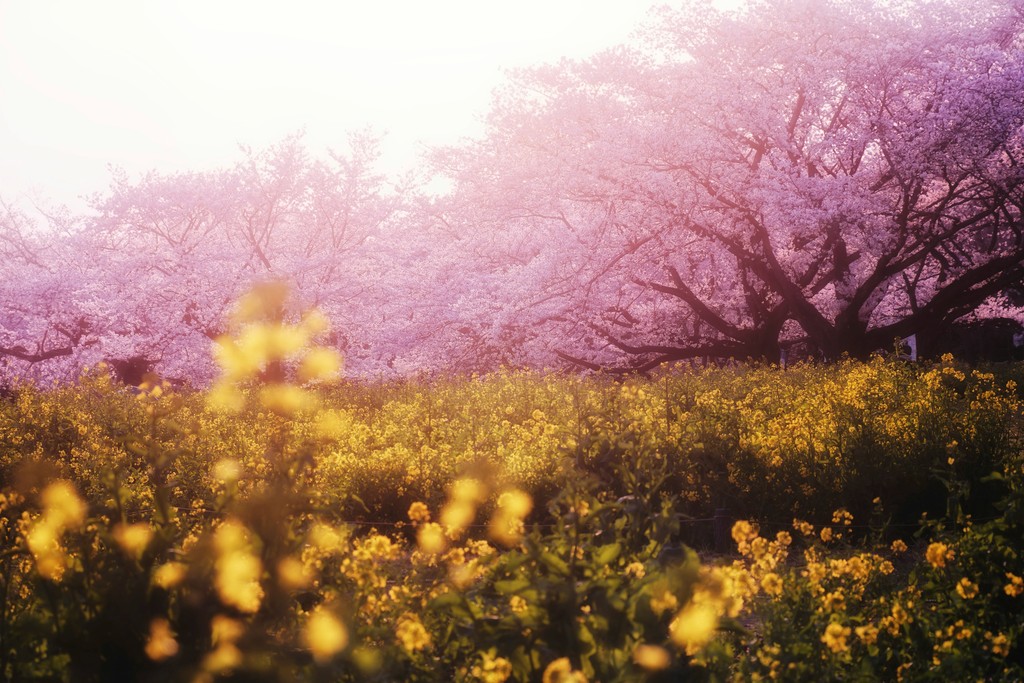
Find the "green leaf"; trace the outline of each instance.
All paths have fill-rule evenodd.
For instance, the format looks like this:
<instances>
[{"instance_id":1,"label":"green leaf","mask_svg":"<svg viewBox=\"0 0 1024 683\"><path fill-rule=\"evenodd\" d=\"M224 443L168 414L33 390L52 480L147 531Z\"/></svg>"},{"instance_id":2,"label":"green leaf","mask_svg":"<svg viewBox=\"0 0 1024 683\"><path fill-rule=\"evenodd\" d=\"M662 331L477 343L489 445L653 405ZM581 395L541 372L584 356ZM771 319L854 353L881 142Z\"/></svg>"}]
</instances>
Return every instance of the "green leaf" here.
<instances>
[{"instance_id":1,"label":"green leaf","mask_svg":"<svg viewBox=\"0 0 1024 683\"><path fill-rule=\"evenodd\" d=\"M621 544L617 542L598 547L593 554L594 562L600 566L604 566L612 563L621 555L622 549Z\"/></svg>"},{"instance_id":2,"label":"green leaf","mask_svg":"<svg viewBox=\"0 0 1024 683\"><path fill-rule=\"evenodd\" d=\"M514 579L495 581L494 588L500 595L511 595L516 594L531 586L531 581L526 578L521 577Z\"/></svg>"},{"instance_id":3,"label":"green leaf","mask_svg":"<svg viewBox=\"0 0 1024 683\"><path fill-rule=\"evenodd\" d=\"M570 572L567 563L560 557L550 552L543 552L540 557L540 562L554 573L564 576L568 576Z\"/></svg>"}]
</instances>

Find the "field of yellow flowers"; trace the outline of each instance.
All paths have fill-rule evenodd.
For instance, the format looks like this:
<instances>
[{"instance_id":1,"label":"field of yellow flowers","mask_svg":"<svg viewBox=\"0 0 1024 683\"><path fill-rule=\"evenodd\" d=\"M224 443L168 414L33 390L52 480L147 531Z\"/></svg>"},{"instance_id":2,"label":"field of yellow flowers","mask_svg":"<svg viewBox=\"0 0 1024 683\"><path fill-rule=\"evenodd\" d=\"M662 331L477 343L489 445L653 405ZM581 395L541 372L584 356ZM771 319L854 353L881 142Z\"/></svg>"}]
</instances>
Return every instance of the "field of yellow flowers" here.
<instances>
[{"instance_id":1,"label":"field of yellow flowers","mask_svg":"<svg viewBox=\"0 0 1024 683\"><path fill-rule=\"evenodd\" d=\"M880 359L827 366L673 369L654 377L623 380L517 372L426 382L363 384L336 381L340 359L314 344L324 324L314 313L288 324L280 314L282 292L269 288L242 301L233 335L217 342L223 380L207 391L175 390L155 378L135 391L115 384L104 367L87 372L74 387L20 387L0 402L0 668L4 680L321 681L1004 680L1024 680L1024 513L1019 366L984 373L946 358L935 366Z\"/></svg>"}]
</instances>

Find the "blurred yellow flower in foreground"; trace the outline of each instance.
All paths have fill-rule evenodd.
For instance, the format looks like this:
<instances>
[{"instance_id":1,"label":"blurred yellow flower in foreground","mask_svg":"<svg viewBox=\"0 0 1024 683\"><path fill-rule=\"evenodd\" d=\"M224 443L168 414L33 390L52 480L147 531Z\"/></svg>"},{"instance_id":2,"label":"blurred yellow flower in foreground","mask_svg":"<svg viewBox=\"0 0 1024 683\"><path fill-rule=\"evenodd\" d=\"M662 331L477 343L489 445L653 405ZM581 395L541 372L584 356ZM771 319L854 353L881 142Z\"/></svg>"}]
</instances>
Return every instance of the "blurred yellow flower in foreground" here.
<instances>
[{"instance_id":1,"label":"blurred yellow flower in foreground","mask_svg":"<svg viewBox=\"0 0 1024 683\"><path fill-rule=\"evenodd\" d=\"M421 526L417 533L417 543L420 550L425 553L433 555L443 552L445 550L447 543L443 529L438 523L428 522Z\"/></svg>"},{"instance_id":2,"label":"blurred yellow flower in foreground","mask_svg":"<svg viewBox=\"0 0 1024 683\"><path fill-rule=\"evenodd\" d=\"M711 640L717 627L718 616L713 606L706 604L698 604L690 603L679 612L670 624L670 636L674 643L685 650L687 654L694 655Z\"/></svg>"},{"instance_id":3,"label":"blurred yellow flower in foreground","mask_svg":"<svg viewBox=\"0 0 1024 683\"><path fill-rule=\"evenodd\" d=\"M508 547L516 545L521 541L525 530L523 521L533 508L533 502L529 494L517 489L502 492L497 501L497 509L491 521L489 530L491 538Z\"/></svg>"},{"instance_id":4,"label":"blurred yellow flower in foreground","mask_svg":"<svg viewBox=\"0 0 1024 683\"><path fill-rule=\"evenodd\" d=\"M86 506L77 493L71 483L63 480L59 480L49 484L41 494L40 499L44 509L44 516L47 523L57 529L78 528L83 524L86 514Z\"/></svg>"},{"instance_id":5,"label":"blurred yellow flower in foreground","mask_svg":"<svg viewBox=\"0 0 1024 683\"><path fill-rule=\"evenodd\" d=\"M249 533L241 524L231 519L220 526L214 534L214 543L220 554L215 564L216 572L215 585L222 601L226 604L232 606L245 613L254 613L258 610L264 594L260 581L263 569L261 559L251 551Z\"/></svg>"},{"instance_id":6,"label":"blurred yellow flower in foreground","mask_svg":"<svg viewBox=\"0 0 1024 683\"><path fill-rule=\"evenodd\" d=\"M145 650L146 655L152 660L159 661L172 657L178 653L179 647L168 621L162 618L158 618L151 621L150 626L150 631Z\"/></svg>"},{"instance_id":7,"label":"blurred yellow flower in foreground","mask_svg":"<svg viewBox=\"0 0 1024 683\"><path fill-rule=\"evenodd\" d=\"M319 608L312 612L308 618L303 633L304 642L316 661L322 663L328 661L347 647L349 640L349 634L347 628L336 616L325 609Z\"/></svg>"},{"instance_id":8,"label":"blurred yellow flower in foreground","mask_svg":"<svg viewBox=\"0 0 1024 683\"><path fill-rule=\"evenodd\" d=\"M145 550L153 536L153 530L149 523L142 522L131 524L119 524L115 526L112 532L115 541L127 555L136 559L140 557Z\"/></svg>"},{"instance_id":9,"label":"blurred yellow flower in foreground","mask_svg":"<svg viewBox=\"0 0 1024 683\"><path fill-rule=\"evenodd\" d=\"M633 658L635 663L645 669L652 671L658 671L668 668L671 664L671 655L665 648L658 646L646 644L640 644L634 649Z\"/></svg>"},{"instance_id":10,"label":"blurred yellow flower in foreground","mask_svg":"<svg viewBox=\"0 0 1024 683\"><path fill-rule=\"evenodd\" d=\"M185 564L171 561L161 565L155 569L152 576L154 584L161 588L168 590L181 584L187 573L187 568Z\"/></svg>"}]
</instances>

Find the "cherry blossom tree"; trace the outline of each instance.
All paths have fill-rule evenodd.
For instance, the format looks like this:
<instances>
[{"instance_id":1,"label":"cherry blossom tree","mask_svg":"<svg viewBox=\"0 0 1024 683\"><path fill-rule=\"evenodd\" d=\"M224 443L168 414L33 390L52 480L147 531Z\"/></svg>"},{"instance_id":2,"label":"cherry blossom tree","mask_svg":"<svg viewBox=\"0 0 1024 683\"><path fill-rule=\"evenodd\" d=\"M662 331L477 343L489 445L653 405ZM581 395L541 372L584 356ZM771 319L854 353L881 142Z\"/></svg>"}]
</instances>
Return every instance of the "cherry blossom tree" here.
<instances>
[{"instance_id":1,"label":"cherry blossom tree","mask_svg":"<svg viewBox=\"0 0 1024 683\"><path fill-rule=\"evenodd\" d=\"M157 371L168 378L202 384L214 374L210 353L212 340L221 334L234 301L257 281L283 278L295 288L297 308L318 306L336 322L332 341L358 365L364 354L347 346L350 335L360 335L373 306L378 253L370 241L395 211L396 195L384 190L384 179L374 171L377 150L373 138L360 134L351 136L349 151L313 159L297 135L263 151L245 150L244 159L231 168L199 173L150 173L137 180L115 173L109 191L94 198L94 215L74 219L73 229L35 228L24 213L9 206L0 226L5 259L2 283L5 289L0 348L7 376L72 379L82 366L107 361L126 379L137 380L144 371Z\"/></svg>"},{"instance_id":2,"label":"cherry blossom tree","mask_svg":"<svg viewBox=\"0 0 1024 683\"><path fill-rule=\"evenodd\" d=\"M962 5L950 2L854 3L766 0L737 13L718 12L706 3L665 11L640 34L642 46L609 51L587 62L560 64L517 74L496 102L486 139L437 160L458 185L447 219L469 232L486 223L505 238L491 255L531 285L527 322L545 326L545 347L582 366L623 364L642 369L667 361L707 356L777 359L781 348L801 343L829 359L846 352L860 357L910 334L932 335L1024 277L1022 135L1024 88L1021 3L1005 0ZM525 257L513 253L522 239L534 240L527 267L509 266ZM521 303L521 284L511 285L511 299Z\"/></svg>"}]
</instances>

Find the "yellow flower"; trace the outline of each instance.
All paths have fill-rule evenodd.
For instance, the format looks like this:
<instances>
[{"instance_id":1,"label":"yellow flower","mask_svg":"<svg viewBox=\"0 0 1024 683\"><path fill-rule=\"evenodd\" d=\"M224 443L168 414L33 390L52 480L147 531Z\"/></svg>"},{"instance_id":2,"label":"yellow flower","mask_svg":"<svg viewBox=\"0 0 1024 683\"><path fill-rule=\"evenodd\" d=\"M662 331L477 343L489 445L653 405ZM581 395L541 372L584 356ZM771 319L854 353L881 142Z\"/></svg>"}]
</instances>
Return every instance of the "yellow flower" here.
<instances>
[{"instance_id":1,"label":"yellow flower","mask_svg":"<svg viewBox=\"0 0 1024 683\"><path fill-rule=\"evenodd\" d=\"M514 546L520 542L525 530L523 521L532 509L532 498L526 493L516 489L504 492L499 496L497 509L491 520L489 530L491 538L508 547Z\"/></svg>"},{"instance_id":2,"label":"yellow flower","mask_svg":"<svg viewBox=\"0 0 1024 683\"><path fill-rule=\"evenodd\" d=\"M831 612L840 611L844 608L845 602L845 598L841 590L827 593L822 599L822 606L825 611Z\"/></svg>"},{"instance_id":3,"label":"yellow flower","mask_svg":"<svg viewBox=\"0 0 1024 683\"><path fill-rule=\"evenodd\" d=\"M933 542L928 547L926 551L926 560L935 568L941 568L945 567L947 562L952 560L955 555L953 550L948 547L945 543L937 542Z\"/></svg>"},{"instance_id":4,"label":"yellow flower","mask_svg":"<svg viewBox=\"0 0 1024 683\"><path fill-rule=\"evenodd\" d=\"M220 482L226 483L237 481L241 474L241 468L237 460L233 458L222 458L215 463L212 469L213 478Z\"/></svg>"},{"instance_id":5,"label":"yellow flower","mask_svg":"<svg viewBox=\"0 0 1024 683\"><path fill-rule=\"evenodd\" d=\"M476 512L474 504L466 501L456 499L449 502L442 508L440 515L440 521L443 526L450 537L456 537L472 522L475 516Z\"/></svg>"},{"instance_id":6,"label":"yellow flower","mask_svg":"<svg viewBox=\"0 0 1024 683\"><path fill-rule=\"evenodd\" d=\"M238 667L242 662L243 657L241 652L235 644L230 642L226 642L219 645L212 651L203 658L202 666L205 671L213 673L221 673Z\"/></svg>"},{"instance_id":7,"label":"yellow flower","mask_svg":"<svg viewBox=\"0 0 1024 683\"><path fill-rule=\"evenodd\" d=\"M674 643L685 650L687 654L694 655L711 640L717 627L718 616L713 606L708 604L695 604L691 602L680 611L670 624L670 635Z\"/></svg>"},{"instance_id":8,"label":"yellow flower","mask_svg":"<svg viewBox=\"0 0 1024 683\"><path fill-rule=\"evenodd\" d=\"M112 531L114 539L125 553L131 557L139 558L148 546L153 534L153 528L147 523L141 522L128 525L122 524L116 525Z\"/></svg>"},{"instance_id":9,"label":"yellow flower","mask_svg":"<svg viewBox=\"0 0 1024 683\"><path fill-rule=\"evenodd\" d=\"M430 514L428 506L424 503L418 501L411 504L407 513L410 520L414 522L426 522L430 520Z\"/></svg>"},{"instance_id":10,"label":"yellow flower","mask_svg":"<svg viewBox=\"0 0 1024 683\"><path fill-rule=\"evenodd\" d=\"M338 530L324 523L317 523L312 526L308 533L307 539L310 544L321 551L327 553L332 553L337 552L345 547L347 536L347 532Z\"/></svg>"},{"instance_id":11,"label":"yellow flower","mask_svg":"<svg viewBox=\"0 0 1024 683\"><path fill-rule=\"evenodd\" d=\"M300 387L287 384L272 384L263 387L260 393L261 403L265 408L283 416L292 416L300 412L312 409L316 406L316 399L314 395Z\"/></svg>"},{"instance_id":12,"label":"yellow flower","mask_svg":"<svg viewBox=\"0 0 1024 683\"><path fill-rule=\"evenodd\" d=\"M325 609L320 608L313 611L308 618L303 633L303 639L307 648L318 663L325 663L347 647L349 640L348 631L342 622L334 615Z\"/></svg>"},{"instance_id":13,"label":"yellow flower","mask_svg":"<svg viewBox=\"0 0 1024 683\"><path fill-rule=\"evenodd\" d=\"M278 583L285 591L300 590L307 587L311 584L313 577L305 564L300 560L291 556L286 556L279 561L277 565L277 575Z\"/></svg>"},{"instance_id":14,"label":"yellow flower","mask_svg":"<svg viewBox=\"0 0 1024 683\"><path fill-rule=\"evenodd\" d=\"M298 369L298 377L302 382L319 381L331 381L337 379L341 368L341 358L336 351L326 348L315 348L308 351L304 357Z\"/></svg>"},{"instance_id":15,"label":"yellow flower","mask_svg":"<svg viewBox=\"0 0 1024 683\"><path fill-rule=\"evenodd\" d=\"M678 600L676 596L665 587L651 597L650 602L651 609L655 614L660 615L664 612L670 610L675 610L678 606Z\"/></svg>"},{"instance_id":16,"label":"yellow flower","mask_svg":"<svg viewBox=\"0 0 1024 683\"><path fill-rule=\"evenodd\" d=\"M1007 571L1006 576L1009 581L1004 587L1005 594L1011 597L1017 597L1024 593L1024 579L1021 577Z\"/></svg>"},{"instance_id":17,"label":"yellow flower","mask_svg":"<svg viewBox=\"0 0 1024 683\"><path fill-rule=\"evenodd\" d=\"M264 594L260 581L262 574L262 563L258 556L251 552L249 534L245 527L232 519L219 526L214 535L214 544L220 554L215 563L216 572L215 585L223 602L247 613L254 613L258 610Z\"/></svg>"},{"instance_id":18,"label":"yellow flower","mask_svg":"<svg viewBox=\"0 0 1024 683\"><path fill-rule=\"evenodd\" d=\"M55 529L43 519L32 526L27 533L26 538L27 545L35 560L38 573L45 578L51 581L58 582L62 580L66 567L66 557L59 541L59 531Z\"/></svg>"},{"instance_id":19,"label":"yellow flower","mask_svg":"<svg viewBox=\"0 0 1024 683\"><path fill-rule=\"evenodd\" d=\"M245 323L280 317L289 293L289 285L282 280L272 280L263 283L259 283L237 301L234 318L237 323Z\"/></svg>"},{"instance_id":20,"label":"yellow flower","mask_svg":"<svg viewBox=\"0 0 1024 683\"><path fill-rule=\"evenodd\" d=\"M783 590L783 581L775 572L770 572L765 574L761 581L761 588L766 594L774 597L782 594Z\"/></svg>"},{"instance_id":21,"label":"yellow flower","mask_svg":"<svg viewBox=\"0 0 1024 683\"><path fill-rule=\"evenodd\" d=\"M450 496L453 501L467 502L474 504L480 503L485 500L487 493L486 487L478 480L473 478L460 478L453 483L451 487Z\"/></svg>"},{"instance_id":22,"label":"yellow flower","mask_svg":"<svg viewBox=\"0 0 1024 683\"><path fill-rule=\"evenodd\" d=\"M299 380L306 382L328 382L338 379L338 375L341 371L341 357L334 349L319 347L307 350L299 367Z\"/></svg>"},{"instance_id":23,"label":"yellow flower","mask_svg":"<svg viewBox=\"0 0 1024 683\"><path fill-rule=\"evenodd\" d=\"M475 680L481 681L481 683L504 683L511 675L513 671L511 662L503 657L496 657L489 653L485 653L482 657L482 662L472 668L471 674Z\"/></svg>"},{"instance_id":24,"label":"yellow flower","mask_svg":"<svg viewBox=\"0 0 1024 683\"><path fill-rule=\"evenodd\" d=\"M827 543L832 541L834 536L833 531L830 527L826 527L821 529L820 533L820 537L821 541Z\"/></svg>"},{"instance_id":25,"label":"yellow flower","mask_svg":"<svg viewBox=\"0 0 1024 683\"><path fill-rule=\"evenodd\" d=\"M154 570L152 577L155 585L166 590L173 588L181 584L187 573L187 567L182 563L173 561L161 565Z\"/></svg>"},{"instance_id":26,"label":"yellow flower","mask_svg":"<svg viewBox=\"0 0 1024 683\"><path fill-rule=\"evenodd\" d=\"M845 526L850 526L853 520L853 516L850 512L843 508L840 508L833 512L832 520L834 524L842 524Z\"/></svg>"},{"instance_id":27,"label":"yellow flower","mask_svg":"<svg viewBox=\"0 0 1024 683\"><path fill-rule=\"evenodd\" d=\"M658 646L646 644L638 644L634 650L633 655L634 662L641 667L650 671L658 671L668 668L671 664L671 655L665 648Z\"/></svg>"},{"instance_id":28,"label":"yellow flower","mask_svg":"<svg viewBox=\"0 0 1024 683\"><path fill-rule=\"evenodd\" d=\"M433 555L443 552L447 544L444 531L438 523L428 522L421 526L417 533L417 541L419 549L426 554Z\"/></svg>"},{"instance_id":29,"label":"yellow flower","mask_svg":"<svg viewBox=\"0 0 1024 683\"><path fill-rule=\"evenodd\" d=\"M206 393L206 401L209 408L215 412L234 414L241 412L245 406L245 395L233 384L229 382L223 381L215 383Z\"/></svg>"},{"instance_id":30,"label":"yellow flower","mask_svg":"<svg viewBox=\"0 0 1024 683\"><path fill-rule=\"evenodd\" d=\"M759 535L757 531L747 520L740 520L734 523L731 532L732 537L737 544L748 542Z\"/></svg>"},{"instance_id":31,"label":"yellow flower","mask_svg":"<svg viewBox=\"0 0 1024 683\"><path fill-rule=\"evenodd\" d=\"M264 592L259 582L262 571L262 564L259 558L254 555L243 552L231 552L218 559L216 563L217 572L215 584L222 601L246 613L255 613L259 608Z\"/></svg>"},{"instance_id":32,"label":"yellow flower","mask_svg":"<svg viewBox=\"0 0 1024 683\"><path fill-rule=\"evenodd\" d=\"M877 640L879 630L876 626L870 625L859 626L854 629L857 636L865 645L870 646L874 644Z\"/></svg>"},{"instance_id":33,"label":"yellow flower","mask_svg":"<svg viewBox=\"0 0 1024 683\"><path fill-rule=\"evenodd\" d=\"M587 680L583 673L577 670L573 670L571 663L567 657L562 657L551 662L545 669L542 676L542 683L586 683Z\"/></svg>"},{"instance_id":34,"label":"yellow flower","mask_svg":"<svg viewBox=\"0 0 1024 683\"><path fill-rule=\"evenodd\" d=\"M793 528L805 536L810 536L814 534L814 526L808 522L796 519L793 520Z\"/></svg>"},{"instance_id":35,"label":"yellow flower","mask_svg":"<svg viewBox=\"0 0 1024 683\"><path fill-rule=\"evenodd\" d=\"M502 510L507 514L513 517L520 518L524 518L531 512L533 505L532 498L526 493L517 489L513 489L504 492L500 495L497 502L498 508Z\"/></svg>"},{"instance_id":36,"label":"yellow flower","mask_svg":"<svg viewBox=\"0 0 1024 683\"><path fill-rule=\"evenodd\" d=\"M961 578L956 587L956 591L961 598L966 599L972 599L978 595L978 587L975 583L974 585L967 577Z\"/></svg>"},{"instance_id":37,"label":"yellow flower","mask_svg":"<svg viewBox=\"0 0 1024 683\"><path fill-rule=\"evenodd\" d=\"M519 614L524 612L528 609L528 604L526 600L520 596L514 595L509 599L510 608L513 613Z\"/></svg>"},{"instance_id":38,"label":"yellow flower","mask_svg":"<svg viewBox=\"0 0 1024 683\"><path fill-rule=\"evenodd\" d=\"M644 565L638 561L634 561L627 565L624 570L626 575L638 579L644 578L646 571Z\"/></svg>"},{"instance_id":39,"label":"yellow flower","mask_svg":"<svg viewBox=\"0 0 1024 683\"><path fill-rule=\"evenodd\" d=\"M851 629L833 621L826 628L821 640L833 653L838 654L842 653L848 650L847 638L851 635Z\"/></svg>"},{"instance_id":40,"label":"yellow flower","mask_svg":"<svg viewBox=\"0 0 1024 683\"><path fill-rule=\"evenodd\" d=\"M410 653L424 649L430 646L431 639L429 634L416 615L408 612L399 617L396 629L396 634L403 648Z\"/></svg>"},{"instance_id":41,"label":"yellow flower","mask_svg":"<svg viewBox=\"0 0 1024 683\"><path fill-rule=\"evenodd\" d=\"M907 546L905 542L901 539L897 539L892 542L891 546L891 550L895 553L902 553L907 551Z\"/></svg>"},{"instance_id":42,"label":"yellow flower","mask_svg":"<svg viewBox=\"0 0 1024 683\"><path fill-rule=\"evenodd\" d=\"M1004 634L998 634L993 636L990 632L986 634L990 641L990 649L995 655L1006 657L1009 653L1009 638Z\"/></svg>"},{"instance_id":43,"label":"yellow flower","mask_svg":"<svg viewBox=\"0 0 1024 683\"><path fill-rule=\"evenodd\" d=\"M210 621L211 641L215 644L234 643L244 634L245 626L243 622L223 615L215 615Z\"/></svg>"},{"instance_id":44,"label":"yellow flower","mask_svg":"<svg viewBox=\"0 0 1024 683\"><path fill-rule=\"evenodd\" d=\"M170 627L169 623L166 619L158 618L151 621L150 626L150 631L145 650L146 655L152 660L159 661L172 657L178 653L179 646Z\"/></svg>"},{"instance_id":45,"label":"yellow flower","mask_svg":"<svg viewBox=\"0 0 1024 683\"><path fill-rule=\"evenodd\" d=\"M59 480L51 483L43 490L40 497L44 510L44 518L54 529L78 528L84 523L86 512L86 505L77 494L74 488L68 481Z\"/></svg>"}]
</instances>

